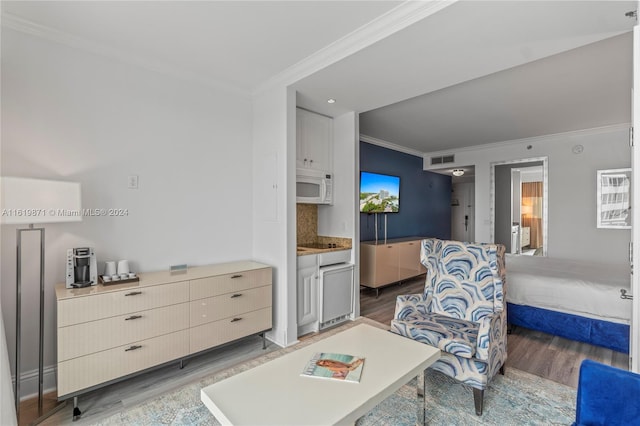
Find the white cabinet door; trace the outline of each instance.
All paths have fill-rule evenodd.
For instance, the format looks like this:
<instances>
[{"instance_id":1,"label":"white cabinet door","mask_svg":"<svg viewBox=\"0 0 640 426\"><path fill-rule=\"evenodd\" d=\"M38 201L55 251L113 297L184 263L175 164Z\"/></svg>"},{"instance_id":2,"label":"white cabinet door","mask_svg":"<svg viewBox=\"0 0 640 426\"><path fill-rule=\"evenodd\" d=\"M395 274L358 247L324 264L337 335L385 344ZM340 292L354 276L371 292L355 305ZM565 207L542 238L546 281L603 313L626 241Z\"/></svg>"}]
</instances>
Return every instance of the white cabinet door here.
<instances>
[{"instance_id":1,"label":"white cabinet door","mask_svg":"<svg viewBox=\"0 0 640 426\"><path fill-rule=\"evenodd\" d=\"M317 269L317 255L307 255L298 257L297 284L297 321L299 327L305 325L310 324L318 320L318 292Z\"/></svg>"},{"instance_id":2,"label":"white cabinet door","mask_svg":"<svg viewBox=\"0 0 640 426\"><path fill-rule=\"evenodd\" d=\"M297 109L296 150L297 167L308 168L325 171L332 172L333 125L331 118L301 109Z\"/></svg>"}]
</instances>

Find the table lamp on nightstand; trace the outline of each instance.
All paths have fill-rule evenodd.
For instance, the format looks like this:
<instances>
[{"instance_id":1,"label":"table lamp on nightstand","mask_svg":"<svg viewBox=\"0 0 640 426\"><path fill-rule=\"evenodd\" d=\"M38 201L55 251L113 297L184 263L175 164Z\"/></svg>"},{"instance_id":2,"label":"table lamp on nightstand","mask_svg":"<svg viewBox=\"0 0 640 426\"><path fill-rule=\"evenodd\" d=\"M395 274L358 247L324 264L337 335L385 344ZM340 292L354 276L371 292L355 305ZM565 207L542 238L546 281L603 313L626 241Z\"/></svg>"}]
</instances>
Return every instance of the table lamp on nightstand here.
<instances>
[{"instance_id":1,"label":"table lamp on nightstand","mask_svg":"<svg viewBox=\"0 0 640 426\"><path fill-rule=\"evenodd\" d=\"M15 177L1 177L1 183L1 206L2 212L1 221L2 225L20 225L29 227L16 229L17 240L16 301L16 319L15 380L14 393L16 408L16 413L19 419L20 385L21 331L22 309L21 293L22 281L22 233L27 232L40 232L40 252L39 341L39 364L38 417L35 424L52 414L65 404L60 405L43 416L44 308L45 297L44 276L45 269L44 232L44 227L35 228L33 224L82 221L80 183Z\"/></svg>"}]
</instances>

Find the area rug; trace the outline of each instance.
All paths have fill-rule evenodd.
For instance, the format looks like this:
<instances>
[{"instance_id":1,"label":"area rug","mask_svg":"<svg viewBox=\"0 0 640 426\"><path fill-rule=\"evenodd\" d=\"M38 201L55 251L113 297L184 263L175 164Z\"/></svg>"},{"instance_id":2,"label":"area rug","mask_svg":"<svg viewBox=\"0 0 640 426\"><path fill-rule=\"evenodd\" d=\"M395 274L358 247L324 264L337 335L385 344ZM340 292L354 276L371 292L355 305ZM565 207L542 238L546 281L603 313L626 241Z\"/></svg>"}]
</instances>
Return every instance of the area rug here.
<instances>
[{"instance_id":1,"label":"area rug","mask_svg":"<svg viewBox=\"0 0 640 426\"><path fill-rule=\"evenodd\" d=\"M426 415L430 424L441 425L569 425L574 421L576 393L575 389L508 367L504 376L496 375L485 392L484 414L480 417L475 415L472 390L439 373L429 370L427 377L428 394ZM354 321L308 339L296 345L265 354L171 391L107 418L95 424L106 425L215 425L220 424L200 401L201 388L254 367L343 330L364 322L388 330L387 326L365 318ZM416 391L414 382L409 382L359 420L357 426L400 425L414 425L416 421ZM283 405L273 409L286 409L286 400Z\"/></svg>"}]
</instances>

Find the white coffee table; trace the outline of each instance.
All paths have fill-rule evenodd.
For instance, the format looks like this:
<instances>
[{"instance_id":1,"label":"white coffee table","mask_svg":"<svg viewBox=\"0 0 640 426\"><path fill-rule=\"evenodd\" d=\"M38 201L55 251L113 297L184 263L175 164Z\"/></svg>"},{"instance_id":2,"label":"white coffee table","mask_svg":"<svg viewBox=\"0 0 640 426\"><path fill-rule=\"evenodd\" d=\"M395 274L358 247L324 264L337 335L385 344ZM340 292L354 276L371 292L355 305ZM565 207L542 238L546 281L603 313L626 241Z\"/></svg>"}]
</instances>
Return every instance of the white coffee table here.
<instances>
[{"instance_id":1,"label":"white coffee table","mask_svg":"<svg viewBox=\"0 0 640 426\"><path fill-rule=\"evenodd\" d=\"M414 377L419 376L418 403L418 421L424 424L424 370L441 356L438 349L366 324L360 324L254 368L201 389L201 400L221 424L238 425L319 425L352 424ZM341 353L366 357L360 383L352 383L299 376L308 361L317 352Z\"/></svg>"}]
</instances>

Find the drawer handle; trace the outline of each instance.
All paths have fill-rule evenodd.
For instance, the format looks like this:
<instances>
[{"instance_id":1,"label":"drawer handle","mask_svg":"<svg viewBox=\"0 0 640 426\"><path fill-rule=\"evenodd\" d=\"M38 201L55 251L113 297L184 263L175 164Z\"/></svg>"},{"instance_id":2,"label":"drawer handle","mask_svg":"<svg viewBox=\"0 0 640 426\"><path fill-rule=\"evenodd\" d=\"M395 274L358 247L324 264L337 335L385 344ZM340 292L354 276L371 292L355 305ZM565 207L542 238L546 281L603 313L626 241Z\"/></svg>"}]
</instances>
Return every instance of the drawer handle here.
<instances>
[{"instance_id":1,"label":"drawer handle","mask_svg":"<svg viewBox=\"0 0 640 426\"><path fill-rule=\"evenodd\" d=\"M142 348L142 345L133 345L128 348L124 350L126 351L131 351L136 350Z\"/></svg>"},{"instance_id":2,"label":"drawer handle","mask_svg":"<svg viewBox=\"0 0 640 426\"><path fill-rule=\"evenodd\" d=\"M239 278L243 276L241 274L237 274L232 276L231 275L231 279Z\"/></svg>"},{"instance_id":3,"label":"drawer handle","mask_svg":"<svg viewBox=\"0 0 640 426\"><path fill-rule=\"evenodd\" d=\"M236 322L242 320L242 318L235 317L237 318L233 318L230 322Z\"/></svg>"},{"instance_id":4,"label":"drawer handle","mask_svg":"<svg viewBox=\"0 0 640 426\"><path fill-rule=\"evenodd\" d=\"M133 320L137 319L142 318L142 315L132 315L132 316L125 318L125 321L129 320Z\"/></svg>"},{"instance_id":5,"label":"drawer handle","mask_svg":"<svg viewBox=\"0 0 640 426\"><path fill-rule=\"evenodd\" d=\"M243 295L241 294L234 294L230 297L233 298L241 297Z\"/></svg>"},{"instance_id":6,"label":"drawer handle","mask_svg":"<svg viewBox=\"0 0 640 426\"><path fill-rule=\"evenodd\" d=\"M135 291L133 292L131 292L124 295L126 296L133 296L142 294L142 291Z\"/></svg>"}]
</instances>

